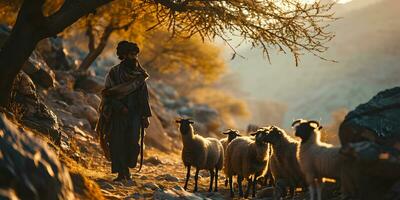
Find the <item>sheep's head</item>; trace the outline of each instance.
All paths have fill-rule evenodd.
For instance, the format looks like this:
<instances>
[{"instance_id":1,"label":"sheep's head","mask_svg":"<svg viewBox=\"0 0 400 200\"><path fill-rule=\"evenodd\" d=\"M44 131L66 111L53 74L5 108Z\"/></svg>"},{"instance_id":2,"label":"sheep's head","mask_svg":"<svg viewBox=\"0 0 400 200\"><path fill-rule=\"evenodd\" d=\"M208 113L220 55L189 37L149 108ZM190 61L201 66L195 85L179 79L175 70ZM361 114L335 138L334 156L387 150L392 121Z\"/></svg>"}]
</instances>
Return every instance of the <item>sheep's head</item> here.
<instances>
[{"instance_id":1,"label":"sheep's head","mask_svg":"<svg viewBox=\"0 0 400 200\"><path fill-rule=\"evenodd\" d=\"M302 142L306 142L314 133L315 135L317 130L318 131L322 129L318 121L312 120L308 121L303 119L297 119L299 120L295 120L292 124L292 126L295 130L295 136L300 137L302 141Z\"/></svg>"},{"instance_id":2,"label":"sheep's head","mask_svg":"<svg viewBox=\"0 0 400 200\"><path fill-rule=\"evenodd\" d=\"M177 123L179 124L179 128L182 135L185 135L193 132L193 128L192 124L194 124L194 121L192 119L186 118L180 118L182 119L177 119L176 122Z\"/></svg>"},{"instance_id":3,"label":"sheep's head","mask_svg":"<svg viewBox=\"0 0 400 200\"><path fill-rule=\"evenodd\" d=\"M242 136L240 135L238 130L229 129L223 132L224 135L228 135L228 143L230 142L237 137L238 137Z\"/></svg>"},{"instance_id":4,"label":"sheep's head","mask_svg":"<svg viewBox=\"0 0 400 200\"><path fill-rule=\"evenodd\" d=\"M268 131L268 133L265 137L266 141L272 144L278 144L281 140L283 136L284 138L284 130L281 129L275 126L271 126Z\"/></svg>"},{"instance_id":5,"label":"sheep's head","mask_svg":"<svg viewBox=\"0 0 400 200\"><path fill-rule=\"evenodd\" d=\"M263 145L263 146L268 144L267 138L268 132L270 128L271 127L261 127L263 128L259 128L256 132L250 134L250 135L255 136L255 140L257 145Z\"/></svg>"}]
</instances>

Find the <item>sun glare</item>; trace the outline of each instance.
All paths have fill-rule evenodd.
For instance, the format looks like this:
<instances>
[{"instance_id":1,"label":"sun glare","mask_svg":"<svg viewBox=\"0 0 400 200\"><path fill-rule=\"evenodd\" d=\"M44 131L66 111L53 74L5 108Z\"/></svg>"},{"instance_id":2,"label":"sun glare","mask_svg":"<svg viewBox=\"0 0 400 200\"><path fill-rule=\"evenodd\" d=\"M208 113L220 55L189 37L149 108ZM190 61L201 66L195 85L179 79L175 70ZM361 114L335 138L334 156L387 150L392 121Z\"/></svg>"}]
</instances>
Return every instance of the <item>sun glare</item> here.
<instances>
[{"instance_id":1,"label":"sun glare","mask_svg":"<svg viewBox=\"0 0 400 200\"><path fill-rule=\"evenodd\" d=\"M335 1L339 4L345 4L350 2L353 0L337 0ZM301 2L308 4L314 3L314 2L318 0L301 0Z\"/></svg>"}]
</instances>

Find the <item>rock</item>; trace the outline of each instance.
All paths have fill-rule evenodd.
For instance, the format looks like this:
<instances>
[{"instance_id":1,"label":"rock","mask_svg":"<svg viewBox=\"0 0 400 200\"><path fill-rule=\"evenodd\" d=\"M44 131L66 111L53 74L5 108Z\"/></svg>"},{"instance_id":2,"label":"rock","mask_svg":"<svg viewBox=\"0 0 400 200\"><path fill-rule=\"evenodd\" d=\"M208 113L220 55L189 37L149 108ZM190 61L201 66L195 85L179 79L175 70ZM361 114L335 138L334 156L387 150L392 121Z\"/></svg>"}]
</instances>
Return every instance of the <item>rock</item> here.
<instances>
[{"instance_id":1,"label":"rock","mask_svg":"<svg viewBox=\"0 0 400 200\"><path fill-rule=\"evenodd\" d=\"M176 186L172 189L163 190L161 189L157 189L153 195L153 199L156 200L174 200L178 199L195 200L199 200L210 199L199 195L185 191L182 187Z\"/></svg>"},{"instance_id":2,"label":"rock","mask_svg":"<svg viewBox=\"0 0 400 200\"><path fill-rule=\"evenodd\" d=\"M96 109L98 109L101 102L101 100L99 96L95 94L87 94L86 97L86 102L92 107Z\"/></svg>"},{"instance_id":3,"label":"rock","mask_svg":"<svg viewBox=\"0 0 400 200\"><path fill-rule=\"evenodd\" d=\"M359 185L357 191L351 191L362 195L358 198L365 199L370 199L382 197L386 194L394 182L400 178L400 87L396 87L379 93L366 103L358 106L346 116L339 129L339 136L342 146L341 153L349 159L346 172L351 180Z\"/></svg>"},{"instance_id":4,"label":"rock","mask_svg":"<svg viewBox=\"0 0 400 200\"><path fill-rule=\"evenodd\" d=\"M43 142L36 140L31 132L21 131L2 114L0 117L0 147L1 151L0 162L0 173L2 177L1 181L0 190L4 191L13 190L20 199L74 199L73 188L71 178L67 170L59 161L57 157Z\"/></svg>"},{"instance_id":5,"label":"rock","mask_svg":"<svg viewBox=\"0 0 400 200\"><path fill-rule=\"evenodd\" d=\"M145 144L152 147L156 148L164 152L170 152L172 148L171 143L172 145L172 138L171 138L166 134L164 129L161 124L161 123L156 115L153 115L150 119L150 124L149 128L146 129Z\"/></svg>"},{"instance_id":6,"label":"rock","mask_svg":"<svg viewBox=\"0 0 400 200\"><path fill-rule=\"evenodd\" d=\"M59 84L63 87L67 88L69 90L73 90L75 83L75 77L70 73L72 72L57 70L56 69L55 74L56 78Z\"/></svg>"},{"instance_id":7,"label":"rock","mask_svg":"<svg viewBox=\"0 0 400 200\"><path fill-rule=\"evenodd\" d=\"M76 89L80 89L88 93L94 93L99 94L104 87L104 82L105 82L104 78L96 76L89 76L85 75L87 76L82 76L77 78L74 88Z\"/></svg>"},{"instance_id":8,"label":"rock","mask_svg":"<svg viewBox=\"0 0 400 200\"><path fill-rule=\"evenodd\" d=\"M80 91L75 91L67 89L69 88L64 87L60 87L57 91L59 94L61 98L59 98L67 103L67 104L72 105L84 105L86 104L85 95L84 93Z\"/></svg>"},{"instance_id":9,"label":"rock","mask_svg":"<svg viewBox=\"0 0 400 200\"><path fill-rule=\"evenodd\" d=\"M148 189L154 190L159 189L159 186L157 184L150 182L146 183L144 185L145 188L150 188Z\"/></svg>"},{"instance_id":10,"label":"rock","mask_svg":"<svg viewBox=\"0 0 400 200\"><path fill-rule=\"evenodd\" d=\"M171 182L179 182L179 179L177 177L173 176L170 174L162 174L164 175L160 175L155 178L158 180L163 180Z\"/></svg>"},{"instance_id":11,"label":"rock","mask_svg":"<svg viewBox=\"0 0 400 200\"><path fill-rule=\"evenodd\" d=\"M83 118L88 120L92 128L94 129L95 126L99 117L97 111L92 107L88 105L83 105L79 106L73 105L72 107L71 105L69 109L73 115L78 118Z\"/></svg>"},{"instance_id":12,"label":"rock","mask_svg":"<svg viewBox=\"0 0 400 200\"><path fill-rule=\"evenodd\" d=\"M59 144L61 135L59 128L58 120L56 115L48 108L38 96L36 92L36 88L34 84L30 78L24 72L20 72L15 79L13 85L10 102L8 108L15 116L18 121L24 125L39 132L47 135L57 144Z\"/></svg>"},{"instance_id":13,"label":"rock","mask_svg":"<svg viewBox=\"0 0 400 200\"><path fill-rule=\"evenodd\" d=\"M340 127L339 135L342 145L352 142L357 142L366 140L384 144L390 146L400 145L400 87L390 89L380 92L369 101L356 107L356 109L348 113Z\"/></svg>"},{"instance_id":14,"label":"rock","mask_svg":"<svg viewBox=\"0 0 400 200\"><path fill-rule=\"evenodd\" d=\"M156 166L162 164L163 164L159 159L157 156L152 156L143 161L147 164L151 164Z\"/></svg>"},{"instance_id":15,"label":"rock","mask_svg":"<svg viewBox=\"0 0 400 200\"><path fill-rule=\"evenodd\" d=\"M36 84L46 89L52 87L54 87L55 81L55 73L48 67L46 62L45 62L41 56L37 51L33 51L27 62L24 64L23 68L22 68L24 72L28 74Z\"/></svg>"},{"instance_id":16,"label":"rock","mask_svg":"<svg viewBox=\"0 0 400 200\"><path fill-rule=\"evenodd\" d=\"M44 59L49 66L53 69L60 70L71 70L76 68L76 67L73 62L69 59L65 53L65 52L62 39L58 37L56 38L51 37L40 41L36 47L39 52L43 55Z\"/></svg>"}]
</instances>

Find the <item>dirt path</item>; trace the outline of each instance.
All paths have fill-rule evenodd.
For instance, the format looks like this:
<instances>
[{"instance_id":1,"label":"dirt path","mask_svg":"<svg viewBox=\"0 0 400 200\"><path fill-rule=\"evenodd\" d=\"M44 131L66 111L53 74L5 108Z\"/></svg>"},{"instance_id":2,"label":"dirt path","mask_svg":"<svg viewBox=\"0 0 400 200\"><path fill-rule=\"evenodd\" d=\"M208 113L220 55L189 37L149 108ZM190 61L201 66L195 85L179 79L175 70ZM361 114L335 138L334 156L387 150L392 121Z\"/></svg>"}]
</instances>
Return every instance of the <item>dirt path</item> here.
<instances>
[{"instance_id":1,"label":"dirt path","mask_svg":"<svg viewBox=\"0 0 400 200\"><path fill-rule=\"evenodd\" d=\"M85 174L98 183L104 195L108 199L152 199L155 191L160 189L165 190L183 187L186 175L186 171L180 159L180 155L176 153L167 154L154 149L146 149L145 154L145 161L142 170L138 174L137 169L131 169L133 181L115 182L111 181L116 177L116 174L110 174L110 163L102 155L98 145L93 144L91 149L83 155L87 161L87 165L88 173ZM223 184L225 179L222 173L220 177L219 184L220 191L218 194L205 192L208 190L209 179L209 175L207 171L201 171L199 177L199 193L204 197L208 197L214 199L226 199L229 195L228 191ZM194 187L194 170L192 170L192 176L189 183L189 191L191 192Z\"/></svg>"}]
</instances>

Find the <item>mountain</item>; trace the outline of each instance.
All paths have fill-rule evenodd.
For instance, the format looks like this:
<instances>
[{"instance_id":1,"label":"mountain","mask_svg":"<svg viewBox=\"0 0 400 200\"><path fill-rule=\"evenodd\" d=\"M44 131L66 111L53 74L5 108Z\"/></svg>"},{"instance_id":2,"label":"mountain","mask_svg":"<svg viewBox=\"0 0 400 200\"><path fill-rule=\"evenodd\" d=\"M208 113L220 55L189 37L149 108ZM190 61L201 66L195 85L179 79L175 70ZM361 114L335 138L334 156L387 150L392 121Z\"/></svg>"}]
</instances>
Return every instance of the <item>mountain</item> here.
<instances>
[{"instance_id":1,"label":"mountain","mask_svg":"<svg viewBox=\"0 0 400 200\"><path fill-rule=\"evenodd\" d=\"M400 1L390 0L355 0L349 3L335 6L335 13L342 18L332 24L331 29L336 35L335 39L327 45L331 48L322 56L339 61L337 63L324 61L310 55L303 56L299 67L295 67L293 59L290 55L272 55L271 65L264 59L260 50L256 49L241 48L240 54L247 58L231 60L232 72L239 79L242 92L246 93L246 98L259 101L274 101L288 105L282 124L288 125L292 119L301 117L306 118L321 119L323 123L328 123L332 112L339 109L352 109L359 104L365 102L379 91L399 85L400 81L398 77L400 73L400 24L398 8L400 7ZM251 119L257 121L261 119Z\"/></svg>"}]
</instances>

